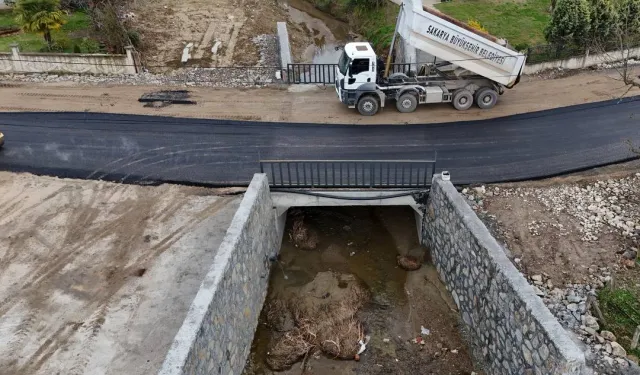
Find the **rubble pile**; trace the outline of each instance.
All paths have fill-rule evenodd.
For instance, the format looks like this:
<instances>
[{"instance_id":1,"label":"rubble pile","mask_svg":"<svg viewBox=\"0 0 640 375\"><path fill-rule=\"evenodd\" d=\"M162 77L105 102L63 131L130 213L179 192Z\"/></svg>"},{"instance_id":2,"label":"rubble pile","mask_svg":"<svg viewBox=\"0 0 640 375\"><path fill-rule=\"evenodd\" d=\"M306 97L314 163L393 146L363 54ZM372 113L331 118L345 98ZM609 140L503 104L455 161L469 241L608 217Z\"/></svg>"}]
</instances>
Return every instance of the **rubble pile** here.
<instances>
[{"instance_id":1,"label":"rubble pile","mask_svg":"<svg viewBox=\"0 0 640 375\"><path fill-rule=\"evenodd\" d=\"M280 70L276 68L258 67L222 67L220 68L182 68L163 74L157 74L146 72L133 75L124 74L120 75L54 74L41 73L27 74L8 74L0 75L0 81L43 83L50 83L69 82L92 85L103 84L130 85L135 86L156 85L179 86L210 87L249 87L262 86L283 82L279 79Z\"/></svg>"},{"instance_id":2,"label":"rubble pile","mask_svg":"<svg viewBox=\"0 0 640 375\"><path fill-rule=\"evenodd\" d=\"M476 210L483 207L485 197L498 196L519 196L525 201L534 199L546 207L550 212L555 214L564 213L575 217L578 221L578 228L582 236L582 241L597 241L601 233L609 231L616 231L626 237L638 241L640 237L640 203L638 199L640 195L640 172L632 176L617 180L600 181L585 185L566 185L543 188L525 188L501 189L497 187L488 189L484 186L463 190L463 194L469 199ZM546 223L534 222L529 225L532 234L539 233L539 229L547 225L553 225L562 230L561 224L555 223Z\"/></svg>"},{"instance_id":3,"label":"rubble pile","mask_svg":"<svg viewBox=\"0 0 640 375\"><path fill-rule=\"evenodd\" d=\"M563 288L554 286L550 280L544 275L533 275L529 279L535 291L563 327L572 331L586 346L586 355L588 363L598 374L616 374L635 373L640 370L637 365L628 359L625 349L616 341L616 337L612 332L602 329L598 319L592 315L592 309L590 305L595 299L597 288L602 286L611 279L609 268L592 266L589 270L589 284L567 284Z\"/></svg>"}]
</instances>

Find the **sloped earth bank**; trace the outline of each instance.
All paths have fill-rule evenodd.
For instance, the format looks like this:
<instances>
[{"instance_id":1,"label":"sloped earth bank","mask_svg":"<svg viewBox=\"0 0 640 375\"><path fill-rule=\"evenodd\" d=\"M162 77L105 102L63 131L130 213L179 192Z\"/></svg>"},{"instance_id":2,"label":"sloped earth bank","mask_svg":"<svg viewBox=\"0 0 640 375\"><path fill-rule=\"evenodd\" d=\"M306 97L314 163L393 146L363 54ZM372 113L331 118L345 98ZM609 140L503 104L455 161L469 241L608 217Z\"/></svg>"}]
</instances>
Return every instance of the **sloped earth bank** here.
<instances>
[{"instance_id":1,"label":"sloped earth bank","mask_svg":"<svg viewBox=\"0 0 640 375\"><path fill-rule=\"evenodd\" d=\"M496 237L505 244L514 263L527 276L541 298L563 326L575 334L584 344L588 362L599 374L640 374L640 368L633 366L639 359L626 353L630 351L631 334L619 332L613 324L609 326L599 318L596 310L590 307L590 301L604 290L627 290L638 299L640 295L640 278L637 254L640 244L640 160L574 175L535 182L468 188L462 191L476 211L485 221ZM629 311L621 311L624 316Z\"/></svg>"},{"instance_id":2,"label":"sloped earth bank","mask_svg":"<svg viewBox=\"0 0 640 375\"><path fill-rule=\"evenodd\" d=\"M407 271L399 267L398 262L408 266L428 260L427 250L419 246L413 210L407 208L319 208L290 211L279 262L273 267L268 295L244 375L271 374L472 374L474 367L459 329L458 315L453 302L432 265L427 261L416 271ZM358 340L366 342L366 350L359 355L359 361L354 360L360 347Z\"/></svg>"},{"instance_id":3,"label":"sloped earth bank","mask_svg":"<svg viewBox=\"0 0 640 375\"><path fill-rule=\"evenodd\" d=\"M154 187L115 184L99 181L73 180L0 172L0 375L33 375L72 374L137 375L156 374L213 260L241 198L216 196L221 190L165 185Z\"/></svg>"},{"instance_id":4,"label":"sloped earth bank","mask_svg":"<svg viewBox=\"0 0 640 375\"><path fill-rule=\"evenodd\" d=\"M181 56L184 46L192 44L191 57L185 67L209 67L254 66L273 67L279 65L277 40L275 39L277 22L287 22L294 61L312 61L314 47L333 42L347 33L348 26L325 15L303 0L296 0L291 3L285 0L186 0L182 1L158 0L139 0L132 3L135 26L142 32L145 61L151 71L162 72L182 67ZM306 8L301 11L295 8Z\"/></svg>"}]
</instances>

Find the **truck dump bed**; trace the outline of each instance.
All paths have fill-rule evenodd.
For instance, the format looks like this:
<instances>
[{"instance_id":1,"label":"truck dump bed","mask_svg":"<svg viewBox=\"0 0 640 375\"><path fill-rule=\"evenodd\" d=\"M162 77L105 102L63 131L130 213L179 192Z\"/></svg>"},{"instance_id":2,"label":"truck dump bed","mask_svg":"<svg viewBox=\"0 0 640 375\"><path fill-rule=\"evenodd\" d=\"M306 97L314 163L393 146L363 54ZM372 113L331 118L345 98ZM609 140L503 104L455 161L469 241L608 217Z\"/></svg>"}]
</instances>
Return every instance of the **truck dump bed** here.
<instances>
[{"instance_id":1,"label":"truck dump bed","mask_svg":"<svg viewBox=\"0 0 640 375\"><path fill-rule=\"evenodd\" d=\"M424 8L421 0L403 0L403 8L400 15L398 31L405 41L414 47L456 65L469 71L510 88L517 84L527 57L500 44L497 38L473 29L435 10Z\"/></svg>"}]
</instances>

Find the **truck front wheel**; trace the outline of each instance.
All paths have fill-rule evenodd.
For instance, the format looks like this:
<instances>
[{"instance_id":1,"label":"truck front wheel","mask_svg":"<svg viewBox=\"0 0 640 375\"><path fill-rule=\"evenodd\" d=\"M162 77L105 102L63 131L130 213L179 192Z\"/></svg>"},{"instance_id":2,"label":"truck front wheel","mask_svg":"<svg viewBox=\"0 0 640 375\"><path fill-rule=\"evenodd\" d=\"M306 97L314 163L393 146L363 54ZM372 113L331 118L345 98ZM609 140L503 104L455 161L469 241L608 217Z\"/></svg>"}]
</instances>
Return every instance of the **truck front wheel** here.
<instances>
[{"instance_id":1,"label":"truck front wheel","mask_svg":"<svg viewBox=\"0 0 640 375\"><path fill-rule=\"evenodd\" d=\"M496 104L498 100L498 93L494 90L490 88L482 88L476 92L475 97L475 101L479 108L484 109L488 109L493 108Z\"/></svg>"},{"instance_id":2,"label":"truck front wheel","mask_svg":"<svg viewBox=\"0 0 640 375\"><path fill-rule=\"evenodd\" d=\"M402 94L397 100L396 105L399 112L405 113L409 113L415 111L418 105L418 101L415 95L411 93Z\"/></svg>"},{"instance_id":3,"label":"truck front wheel","mask_svg":"<svg viewBox=\"0 0 640 375\"><path fill-rule=\"evenodd\" d=\"M462 89L455 92L453 98L453 105L456 109L461 111L469 109L473 103L473 96L471 92L465 89Z\"/></svg>"},{"instance_id":4,"label":"truck front wheel","mask_svg":"<svg viewBox=\"0 0 640 375\"><path fill-rule=\"evenodd\" d=\"M366 116L373 116L378 112L379 106L378 100L374 96L368 95L360 98L357 105L358 110L361 115Z\"/></svg>"}]
</instances>

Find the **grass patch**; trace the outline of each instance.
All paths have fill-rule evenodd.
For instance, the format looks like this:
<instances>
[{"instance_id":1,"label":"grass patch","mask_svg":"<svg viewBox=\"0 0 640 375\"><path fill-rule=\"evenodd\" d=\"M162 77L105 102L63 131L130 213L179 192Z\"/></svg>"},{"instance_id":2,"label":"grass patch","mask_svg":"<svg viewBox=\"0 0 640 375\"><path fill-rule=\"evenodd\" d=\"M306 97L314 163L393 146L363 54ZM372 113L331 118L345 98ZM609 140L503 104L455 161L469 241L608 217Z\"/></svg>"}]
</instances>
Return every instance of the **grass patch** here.
<instances>
[{"instance_id":1,"label":"grass patch","mask_svg":"<svg viewBox=\"0 0 640 375\"><path fill-rule=\"evenodd\" d=\"M95 53L98 49L98 42L88 37L91 29L91 22L89 17L86 13L80 12L76 12L67 17L67 23L59 30L52 31L52 38L65 52L70 53L76 50L85 53ZM25 33L21 32L17 34L0 37L0 52L9 52L11 43L19 43L21 52L39 52L47 46L42 35L33 33ZM20 26L15 23L13 12L4 10L6 11L0 11L0 27L5 27Z\"/></svg>"},{"instance_id":2,"label":"grass patch","mask_svg":"<svg viewBox=\"0 0 640 375\"><path fill-rule=\"evenodd\" d=\"M437 4L436 8L444 13L464 22L471 20L477 20L491 34L508 40L510 44L514 46L523 45L532 46L546 43L544 36L544 29L549 22L551 16L549 10L551 0L500 1L484 0L454 0L450 2Z\"/></svg>"},{"instance_id":3,"label":"grass patch","mask_svg":"<svg viewBox=\"0 0 640 375\"><path fill-rule=\"evenodd\" d=\"M311 3L319 9L328 13L338 19L345 21L355 30L371 43L379 56L386 56L388 51L395 27L397 17L400 7L390 1L383 2L381 6L375 7L367 5L354 5L353 0L310 0Z\"/></svg>"},{"instance_id":4,"label":"grass patch","mask_svg":"<svg viewBox=\"0 0 640 375\"><path fill-rule=\"evenodd\" d=\"M598 299L605 321L604 329L608 330L614 333L618 341L627 351L627 353L640 357L640 349L630 350L630 343L636 328L640 323L640 303L639 296L630 290L621 288L613 290L606 288L598 292Z\"/></svg>"}]
</instances>

